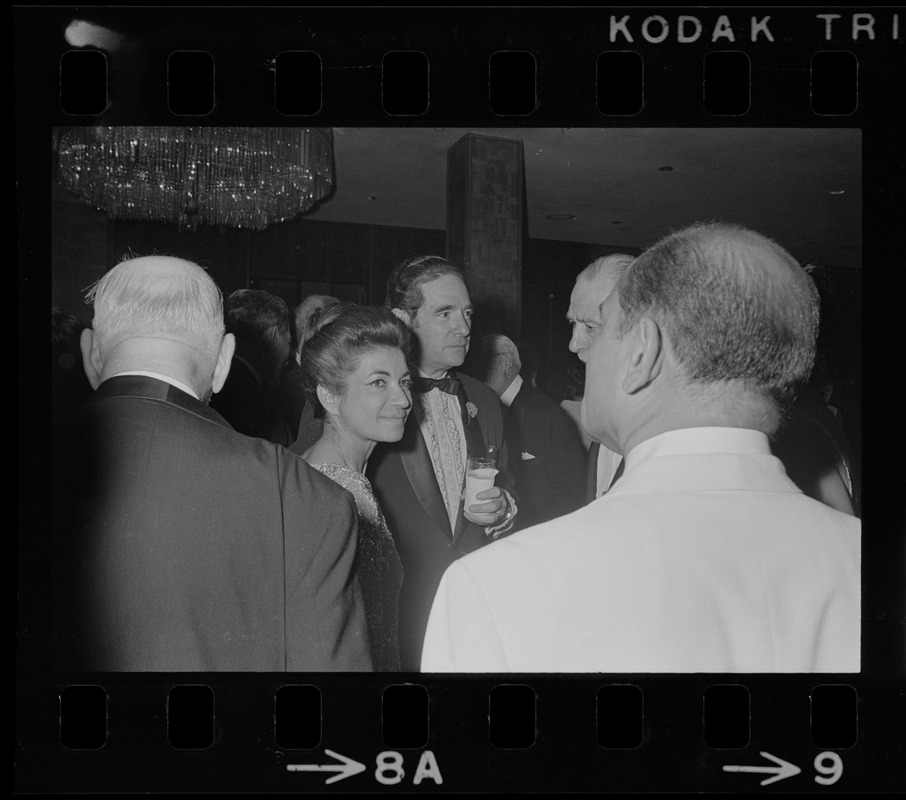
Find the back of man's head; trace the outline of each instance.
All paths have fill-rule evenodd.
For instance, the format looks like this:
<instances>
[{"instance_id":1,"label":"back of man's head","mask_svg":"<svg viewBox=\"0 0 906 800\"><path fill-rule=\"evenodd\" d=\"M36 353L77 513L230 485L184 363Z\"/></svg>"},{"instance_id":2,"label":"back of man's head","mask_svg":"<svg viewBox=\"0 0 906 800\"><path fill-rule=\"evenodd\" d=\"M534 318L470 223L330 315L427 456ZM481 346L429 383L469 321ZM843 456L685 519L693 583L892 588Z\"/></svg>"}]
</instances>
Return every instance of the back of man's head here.
<instances>
[{"instance_id":1,"label":"back of man's head","mask_svg":"<svg viewBox=\"0 0 906 800\"><path fill-rule=\"evenodd\" d=\"M230 294L226 302L226 329L240 340L244 338L259 338L272 329L288 337L290 330L290 320L288 307L283 299L262 290L240 289Z\"/></svg>"},{"instance_id":2,"label":"back of man's head","mask_svg":"<svg viewBox=\"0 0 906 800\"><path fill-rule=\"evenodd\" d=\"M72 407L91 394L92 388L84 370L81 349L81 333L87 326L77 317L58 307L52 307L52 401L54 410Z\"/></svg>"},{"instance_id":3,"label":"back of man's head","mask_svg":"<svg viewBox=\"0 0 906 800\"><path fill-rule=\"evenodd\" d=\"M510 355L515 361L519 362L519 352L515 343L508 337L502 334L488 334L483 336L481 342L482 348L482 352L489 357L504 355Z\"/></svg>"},{"instance_id":4,"label":"back of man's head","mask_svg":"<svg viewBox=\"0 0 906 800\"><path fill-rule=\"evenodd\" d=\"M692 387L731 386L770 401L780 411L790 403L798 387L806 381L813 364L819 317L818 295L812 279L788 252L767 237L738 226L700 223L663 238L638 257L619 285L622 334L629 330L641 316L651 316L668 335L672 350L686 382Z\"/></svg>"},{"instance_id":5,"label":"back of man's head","mask_svg":"<svg viewBox=\"0 0 906 800\"><path fill-rule=\"evenodd\" d=\"M212 362L217 358L224 332L222 293L209 275L198 265L178 258L166 256L147 256L124 260L104 275L89 291L86 299L94 305L93 331L99 347L107 353L128 340L167 340L183 344L197 351L201 359Z\"/></svg>"},{"instance_id":6,"label":"back of man's head","mask_svg":"<svg viewBox=\"0 0 906 800\"><path fill-rule=\"evenodd\" d=\"M55 359L66 354L79 355L80 351L80 336L86 325L79 318L59 307L52 307L52 353Z\"/></svg>"},{"instance_id":7,"label":"back of man's head","mask_svg":"<svg viewBox=\"0 0 906 800\"><path fill-rule=\"evenodd\" d=\"M338 298L323 294L312 294L303 299L294 309L294 319L297 350L312 336L313 331L309 330L309 324L313 314L320 309L324 309L341 303Z\"/></svg>"},{"instance_id":8,"label":"back of man's head","mask_svg":"<svg viewBox=\"0 0 906 800\"><path fill-rule=\"evenodd\" d=\"M498 395L502 394L519 373L521 366L519 352L514 342L507 336L500 334L487 334L482 337L481 344L480 372L482 381L495 390Z\"/></svg>"}]
</instances>

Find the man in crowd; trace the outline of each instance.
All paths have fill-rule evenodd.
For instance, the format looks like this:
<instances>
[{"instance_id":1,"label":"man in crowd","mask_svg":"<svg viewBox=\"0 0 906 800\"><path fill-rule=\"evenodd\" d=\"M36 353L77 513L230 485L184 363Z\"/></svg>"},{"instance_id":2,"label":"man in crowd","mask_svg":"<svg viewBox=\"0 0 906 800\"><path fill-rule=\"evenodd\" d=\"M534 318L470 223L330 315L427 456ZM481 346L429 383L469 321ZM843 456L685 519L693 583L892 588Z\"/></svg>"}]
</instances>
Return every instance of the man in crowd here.
<instances>
[{"instance_id":1,"label":"man in crowd","mask_svg":"<svg viewBox=\"0 0 906 800\"><path fill-rule=\"evenodd\" d=\"M454 560L512 529L517 508L512 497L499 487L506 484L506 458L501 410L497 396L485 384L455 370L464 362L469 347L473 308L462 272L450 262L438 256L422 256L407 261L395 269L389 278L386 305L414 331L413 406L401 442L378 444L368 463L368 474L399 551L404 572L399 615L402 670L418 671L424 632L431 603L444 569ZM463 493L467 455L486 456L490 453L497 461L497 486L487 490L480 503L463 509Z\"/></svg>"},{"instance_id":2,"label":"man in crowd","mask_svg":"<svg viewBox=\"0 0 906 800\"><path fill-rule=\"evenodd\" d=\"M525 528L568 513L584 505L586 486L585 451L576 427L560 406L521 377L522 363L519 350L512 340L502 334L489 334L482 338L482 376L484 381L499 397L503 408L504 436L508 447L510 468L520 505L519 528Z\"/></svg>"},{"instance_id":3,"label":"man in crowd","mask_svg":"<svg viewBox=\"0 0 906 800\"><path fill-rule=\"evenodd\" d=\"M81 332L87 327L79 318L57 307L52 307L52 344L51 401L52 421L55 425L93 392L83 369L80 348Z\"/></svg>"},{"instance_id":4,"label":"man in crowd","mask_svg":"<svg viewBox=\"0 0 906 800\"><path fill-rule=\"evenodd\" d=\"M451 565L441 582L428 625L422 666L425 671L652 672L857 672L860 667L860 521L804 495L787 476L768 443L798 387L807 379L813 363L818 322L817 294L811 278L784 249L765 237L742 228L715 224L694 226L664 238L638 257L602 305L601 330L586 351L586 387L582 414L588 430L610 448L625 455L625 474L605 496L569 515L494 544Z\"/></svg>"},{"instance_id":5,"label":"man in crowd","mask_svg":"<svg viewBox=\"0 0 906 800\"><path fill-rule=\"evenodd\" d=\"M85 371L95 391L54 449L53 580L57 665L77 671L293 671L371 670L363 607L354 575L357 529L352 497L282 447L240 434L207 405L209 398L223 387L233 362L234 336L224 332L221 292L201 267L181 259L157 256L128 259L110 270L88 294L94 305L94 327L81 333Z\"/></svg>"},{"instance_id":6,"label":"man in crowd","mask_svg":"<svg viewBox=\"0 0 906 800\"><path fill-rule=\"evenodd\" d=\"M620 277L632 262L633 256L625 254L613 254L596 259L577 276L571 295L567 318L573 330L568 348L584 363L589 345L600 332L602 324L600 315L601 304L612 291ZM593 440L588 452L585 495L588 503L604 494L622 474L622 456Z\"/></svg>"},{"instance_id":7,"label":"man in crowd","mask_svg":"<svg viewBox=\"0 0 906 800\"><path fill-rule=\"evenodd\" d=\"M315 312L339 303L339 299L328 295L320 294L313 294L304 298L294 309L294 318L296 337L294 352L295 362L299 363L301 349L309 337L308 330L309 321Z\"/></svg>"},{"instance_id":8,"label":"man in crowd","mask_svg":"<svg viewBox=\"0 0 906 800\"><path fill-rule=\"evenodd\" d=\"M285 365L281 381L281 393L291 424L294 439L290 449L299 455L307 451L321 436L323 429L323 420L315 418L312 406L305 399L299 363L303 346L310 337L309 322L314 314L340 302L337 298L321 294L314 294L305 298L296 307L294 313L294 325L293 358L289 359Z\"/></svg>"},{"instance_id":9,"label":"man in crowd","mask_svg":"<svg viewBox=\"0 0 906 800\"><path fill-rule=\"evenodd\" d=\"M228 421L233 428L241 433L288 447L293 441L292 426L286 417L279 388L284 365L290 356L291 330L289 312L284 300L265 291L241 289L230 294L226 303L226 330L235 337L236 347L229 376L220 393L212 399L211 406Z\"/></svg>"}]
</instances>

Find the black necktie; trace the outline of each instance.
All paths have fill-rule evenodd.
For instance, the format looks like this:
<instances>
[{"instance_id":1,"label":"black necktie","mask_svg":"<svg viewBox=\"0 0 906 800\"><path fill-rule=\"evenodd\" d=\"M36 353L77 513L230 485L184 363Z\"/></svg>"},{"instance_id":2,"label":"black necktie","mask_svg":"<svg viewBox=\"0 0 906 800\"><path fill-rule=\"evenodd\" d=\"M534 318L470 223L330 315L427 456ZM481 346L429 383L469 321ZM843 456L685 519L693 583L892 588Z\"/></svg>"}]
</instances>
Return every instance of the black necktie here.
<instances>
[{"instance_id":1,"label":"black necktie","mask_svg":"<svg viewBox=\"0 0 906 800\"><path fill-rule=\"evenodd\" d=\"M438 379L419 377L413 378L412 388L414 392L424 393L436 388L445 393L453 395L457 395L460 389L461 383L458 379L449 376Z\"/></svg>"}]
</instances>

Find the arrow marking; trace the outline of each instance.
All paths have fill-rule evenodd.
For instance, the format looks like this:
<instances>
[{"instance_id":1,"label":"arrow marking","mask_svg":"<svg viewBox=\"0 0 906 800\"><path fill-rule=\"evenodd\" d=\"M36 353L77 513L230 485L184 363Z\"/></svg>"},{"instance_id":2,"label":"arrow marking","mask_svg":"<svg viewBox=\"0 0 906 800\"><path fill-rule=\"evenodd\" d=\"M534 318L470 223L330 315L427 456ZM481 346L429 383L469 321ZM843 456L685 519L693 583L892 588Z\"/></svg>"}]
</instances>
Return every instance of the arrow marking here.
<instances>
[{"instance_id":1,"label":"arrow marking","mask_svg":"<svg viewBox=\"0 0 906 800\"><path fill-rule=\"evenodd\" d=\"M778 766L747 766L727 765L723 766L723 771L728 772L761 773L774 773L772 777L767 778L761 782L760 786L765 786L772 783L794 776L800 773L801 769L789 762L774 756L767 752L761 751L761 756L774 762Z\"/></svg>"},{"instance_id":2,"label":"arrow marking","mask_svg":"<svg viewBox=\"0 0 906 800\"><path fill-rule=\"evenodd\" d=\"M287 771L336 772L337 774L327 778L325 784L330 784L363 772L366 768L364 764L325 748L325 754L341 762L340 764L287 764Z\"/></svg>"}]
</instances>

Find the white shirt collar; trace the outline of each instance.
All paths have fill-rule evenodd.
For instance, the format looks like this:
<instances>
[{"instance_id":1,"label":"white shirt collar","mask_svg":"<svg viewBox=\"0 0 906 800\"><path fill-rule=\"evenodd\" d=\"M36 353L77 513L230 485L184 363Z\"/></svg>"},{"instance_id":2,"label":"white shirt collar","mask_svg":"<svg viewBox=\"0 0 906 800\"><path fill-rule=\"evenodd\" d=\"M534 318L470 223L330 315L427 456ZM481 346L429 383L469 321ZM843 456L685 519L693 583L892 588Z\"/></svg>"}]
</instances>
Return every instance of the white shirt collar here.
<instances>
[{"instance_id":1,"label":"white shirt collar","mask_svg":"<svg viewBox=\"0 0 906 800\"><path fill-rule=\"evenodd\" d=\"M517 374L516 376L500 397L500 401L503 406L509 407L520 390L523 384L523 380L521 376Z\"/></svg>"},{"instance_id":2,"label":"white shirt collar","mask_svg":"<svg viewBox=\"0 0 906 800\"><path fill-rule=\"evenodd\" d=\"M419 377L433 379L433 377L416 366L415 369ZM444 378L450 375L450 370L448 369L443 372L437 379Z\"/></svg>"},{"instance_id":3,"label":"white shirt collar","mask_svg":"<svg viewBox=\"0 0 906 800\"><path fill-rule=\"evenodd\" d=\"M650 458L682 454L749 453L771 454L770 442L767 435L759 431L751 429L727 427L699 427L672 430L654 436L633 447L626 455L626 471L630 470L635 464Z\"/></svg>"},{"instance_id":4,"label":"white shirt collar","mask_svg":"<svg viewBox=\"0 0 906 800\"><path fill-rule=\"evenodd\" d=\"M194 397L195 399L200 400L196 392L182 382L167 375L149 371L128 371L118 373L111 377L134 375L141 376L145 376L157 379L167 383Z\"/></svg>"}]
</instances>

